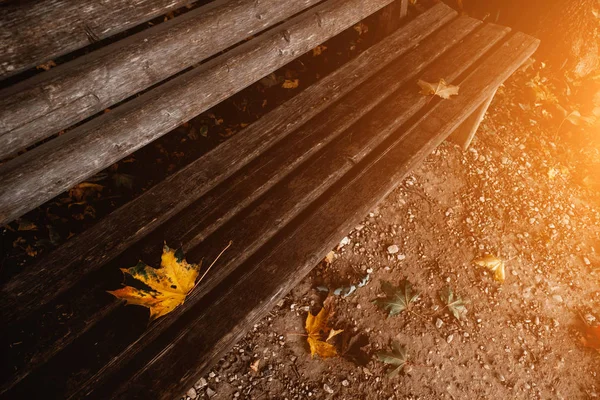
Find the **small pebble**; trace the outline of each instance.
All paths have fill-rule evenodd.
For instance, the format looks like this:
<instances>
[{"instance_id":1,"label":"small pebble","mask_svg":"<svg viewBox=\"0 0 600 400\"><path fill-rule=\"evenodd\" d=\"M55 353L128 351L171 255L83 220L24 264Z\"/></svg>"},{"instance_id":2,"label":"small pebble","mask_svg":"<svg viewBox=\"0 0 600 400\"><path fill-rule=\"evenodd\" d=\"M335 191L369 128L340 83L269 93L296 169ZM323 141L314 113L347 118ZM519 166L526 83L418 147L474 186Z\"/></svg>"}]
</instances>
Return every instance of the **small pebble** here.
<instances>
[{"instance_id":1,"label":"small pebble","mask_svg":"<svg viewBox=\"0 0 600 400\"><path fill-rule=\"evenodd\" d=\"M334 392L334 391L329 385L325 384L324 384L323 388L325 392L330 393L328 394L333 394Z\"/></svg>"},{"instance_id":2,"label":"small pebble","mask_svg":"<svg viewBox=\"0 0 600 400\"><path fill-rule=\"evenodd\" d=\"M558 295L553 295L552 298L557 302L562 303L563 301L563 300L562 296Z\"/></svg>"},{"instance_id":3,"label":"small pebble","mask_svg":"<svg viewBox=\"0 0 600 400\"><path fill-rule=\"evenodd\" d=\"M435 323L436 328L438 328L438 329L442 327L443 323L443 321L439 318L438 317Z\"/></svg>"},{"instance_id":4,"label":"small pebble","mask_svg":"<svg viewBox=\"0 0 600 400\"><path fill-rule=\"evenodd\" d=\"M195 387L196 389L200 389L204 388L208 384L205 378L203 377L196 383Z\"/></svg>"},{"instance_id":5,"label":"small pebble","mask_svg":"<svg viewBox=\"0 0 600 400\"><path fill-rule=\"evenodd\" d=\"M451 333L446 339L446 340L448 344L451 343L454 337L453 333L452 335Z\"/></svg>"},{"instance_id":6,"label":"small pebble","mask_svg":"<svg viewBox=\"0 0 600 400\"><path fill-rule=\"evenodd\" d=\"M348 387L350 383L349 382L348 380L344 380L341 382L344 387Z\"/></svg>"},{"instance_id":7,"label":"small pebble","mask_svg":"<svg viewBox=\"0 0 600 400\"><path fill-rule=\"evenodd\" d=\"M399 252L399 247L396 245L392 245L388 247L387 250L389 254L395 254Z\"/></svg>"},{"instance_id":8,"label":"small pebble","mask_svg":"<svg viewBox=\"0 0 600 400\"><path fill-rule=\"evenodd\" d=\"M209 387L206 390L206 394L209 398L214 397L217 393Z\"/></svg>"},{"instance_id":9,"label":"small pebble","mask_svg":"<svg viewBox=\"0 0 600 400\"><path fill-rule=\"evenodd\" d=\"M190 388L187 392L187 396L193 399L195 399L197 397L197 393L195 389L194 388Z\"/></svg>"}]
</instances>

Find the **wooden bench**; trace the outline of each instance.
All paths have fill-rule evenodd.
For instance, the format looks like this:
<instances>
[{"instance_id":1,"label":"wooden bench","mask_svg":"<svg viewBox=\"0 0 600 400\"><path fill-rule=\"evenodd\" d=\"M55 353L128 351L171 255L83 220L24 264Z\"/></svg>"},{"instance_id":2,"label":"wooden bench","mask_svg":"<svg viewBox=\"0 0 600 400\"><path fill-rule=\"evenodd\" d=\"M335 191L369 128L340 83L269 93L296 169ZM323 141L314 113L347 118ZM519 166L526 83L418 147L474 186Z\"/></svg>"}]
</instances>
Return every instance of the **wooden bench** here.
<instances>
[{"instance_id":1,"label":"wooden bench","mask_svg":"<svg viewBox=\"0 0 600 400\"><path fill-rule=\"evenodd\" d=\"M43 139L43 143L0 165L0 225L6 224L142 147L377 11L388 36L210 151L96 223L1 285L2 398L174 398L192 384L327 254L330 249L416 165L447 137L467 146L497 88L537 49L537 39L461 15L440 3L395 29L400 18L406 15L407 0L303 0L293 1L218 0L198 7L168 21L115 41L95 43L188 2L149 0L107 2L101 9L94 0L82 0L72 12L66 2L11 4L2 10L0 73L4 78L92 43L100 48L2 90L0 97L0 157L9 157ZM125 306L105 291L118 288L122 279L119 268L135 265L138 259L158 261L163 242L181 244L189 261L213 260L230 240L234 243L180 308L148 325L147 309ZM449 100L432 99L419 93L417 79L436 82L441 78L460 86L460 94ZM52 135L76 124L57 138ZM106 114L102 110L122 102Z\"/></svg>"}]
</instances>

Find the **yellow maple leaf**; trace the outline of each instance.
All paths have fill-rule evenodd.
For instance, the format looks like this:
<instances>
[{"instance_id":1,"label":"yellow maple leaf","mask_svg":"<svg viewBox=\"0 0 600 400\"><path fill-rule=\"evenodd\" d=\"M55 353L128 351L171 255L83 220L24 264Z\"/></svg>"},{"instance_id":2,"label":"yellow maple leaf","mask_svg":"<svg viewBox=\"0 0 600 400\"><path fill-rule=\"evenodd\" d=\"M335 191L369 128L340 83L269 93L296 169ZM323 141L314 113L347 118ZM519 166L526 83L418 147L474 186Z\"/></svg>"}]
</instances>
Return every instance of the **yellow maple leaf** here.
<instances>
[{"instance_id":1,"label":"yellow maple leaf","mask_svg":"<svg viewBox=\"0 0 600 400\"><path fill-rule=\"evenodd\" d=\"M318 355L323 358L333 357L337 355L336 348L331 344L327 342L344 330L329 329L328 325L328 320L331 314L331 308L327 305L325 305L316 316L309 312L306 321L305 328L308 334L307 342L309 343L311 353L311 357ZM322 340L323 336L328 330L329 332L325 341Z\"/></svg>"},{"instance_id":2,"label":"yellow maple leaf","mask_svg":"<svg viewBox=\"0 0 600 400\"><path fill-rule=\"evenodd\" d=\"M454 95L458 95L459 91L459 87L454 85L449 84L442 78L436 83L432 83L424 81L419 79L417 83L421 88L420 93L424 95L436 95L444 99L450 99L450 97Z\"/></svg>"},{"instance_id":3,"label":"yellow maple leaf","mask_svg":"<svg viewBox=\"0 0 600 400\"><path fill-rule=\"evenodd\" d=\"M493 272L494 272L494 279L502 283L505 279L505 265L504 261L492 255L487 254L483 257L473 261L477 265L487 268Z\"/></svg>"},{"instance_id":4,"label":"yellow maple leaf","mask_svg":"<svg viewBox=\"0 0 600 400\"><path fill-rule=\"evenodd\" d=\"M129 268L121 268L122 272L145 284L151 289L141 289L130 286L126 286L120 289L108 292L120 299L126 300L127 304L139 305L149 308L151 321L167 314L183 303L188 295L202 279L222 254L231 245L231 241L203 274L201 278L196 282L202 264L191 264L186 261L182 250L175 251L164 244L161 259L161 268L153 268L141 261L136 266Z\"/></svg>"}]
</instances>

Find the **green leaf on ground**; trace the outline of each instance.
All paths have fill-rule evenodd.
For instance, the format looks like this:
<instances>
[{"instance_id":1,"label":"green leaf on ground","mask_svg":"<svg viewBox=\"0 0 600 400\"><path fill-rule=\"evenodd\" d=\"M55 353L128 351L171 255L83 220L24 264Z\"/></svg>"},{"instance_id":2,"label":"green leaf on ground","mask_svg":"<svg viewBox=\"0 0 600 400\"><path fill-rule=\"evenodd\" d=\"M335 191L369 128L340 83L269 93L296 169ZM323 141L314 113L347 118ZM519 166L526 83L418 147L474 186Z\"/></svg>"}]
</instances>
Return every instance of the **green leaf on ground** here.
<instances>
[{"instance_id":1,"label":"green leaf on ground","mask_svg":"<svg viewBox=\"0 0 600 400\"><path fill-rule=\"evenodd\" d=\"M468 311L466 307L466 302L458 295L453 293L452 289L446 285L439 293L441 301L445 304L448 309L454 316L458 320L464 317Z\"/></svg>"},{"instance_id":2,"label":"green leaf on ground","mask_svg":"<svg viewBox=\"0 0 600 400\"><path fill-rule=\"evenodd\" d=\"M382 291L385 293L386 297L374 300L375 304L385 310L389 311L389 316L393 316L397 315L408 308L410 304L416 301L419 297L419 293L413 291L411 283L404 278L397 287L393 286L390 282L382 281L381 286Z\"/></svg>"},{"instance_id":3,"label":"green leaf on ground","mask_svg":"<svg viewBox=\"0 0 600 400\"><path fill-rule=\"evenodd\" d=\"M396 342L392 342L392 352L379 352L375 354L378 360L386 364L396 367L389 372L388 373L388 377L393 377L399 374L407 363L408 357L406 347L401 345Z\"/></svg>"}]
</instances>

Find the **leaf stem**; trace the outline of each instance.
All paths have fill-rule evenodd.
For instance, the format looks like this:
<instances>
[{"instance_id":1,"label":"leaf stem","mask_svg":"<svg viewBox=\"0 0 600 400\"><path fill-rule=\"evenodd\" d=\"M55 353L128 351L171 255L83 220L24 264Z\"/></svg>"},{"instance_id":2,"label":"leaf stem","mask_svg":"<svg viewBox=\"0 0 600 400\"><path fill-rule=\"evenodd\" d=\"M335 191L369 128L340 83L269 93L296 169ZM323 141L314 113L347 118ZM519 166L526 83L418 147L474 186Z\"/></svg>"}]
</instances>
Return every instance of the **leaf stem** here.
<instances>
[{"instance_id":1,"label":"leaf stem","mask_svg":"<svg viewBox=\"0 0 600 400\"><path fill-rule=\"evenodd\" d=\"M200 278L196 283L190 292L194 290L199 283L203 280L206 275L210 270L212 267L218 260L227 249L232 245L232 241L229 241L229 242L225 248L224 248L210 265Z\"/></svg>"}]
</instances>

